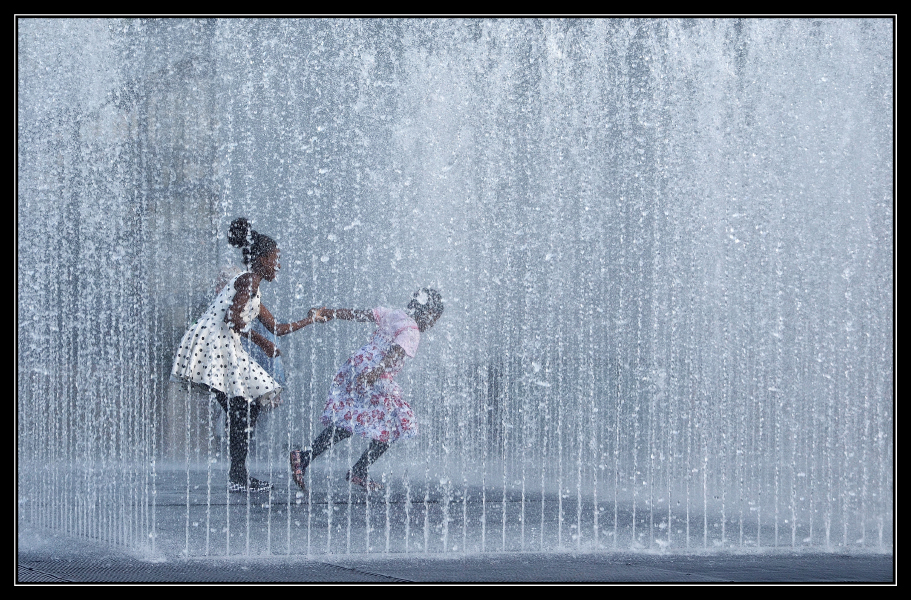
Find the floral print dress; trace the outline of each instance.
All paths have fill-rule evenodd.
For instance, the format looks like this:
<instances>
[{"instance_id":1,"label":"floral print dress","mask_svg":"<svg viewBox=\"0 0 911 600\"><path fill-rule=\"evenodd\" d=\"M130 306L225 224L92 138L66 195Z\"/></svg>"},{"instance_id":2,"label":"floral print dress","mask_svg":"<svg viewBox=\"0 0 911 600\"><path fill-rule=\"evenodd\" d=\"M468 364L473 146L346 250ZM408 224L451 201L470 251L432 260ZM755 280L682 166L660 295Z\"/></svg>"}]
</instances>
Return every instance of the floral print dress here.
<instances>
[{"instance_id":1,"label":"floral print dress","mask_svg":"<svg viewBox=\"0 0 911 600\"><path fill-rule=\"evenodd\" d=\"M328 400L321 418L323 424L336 426L369 439L389 443L416 435L417 430L412 409L403 399L402 388L393 380L404 365L404 357L399 358L389 368L371 387L357 384L357 377L363 373L374 368L382 361L395 345L401 346L407 356L414 358L418 346L420 334L416 322L403 310L378 307L372 310L377 327L370 340L349 358L340 369L332 382Z\"/></svg>"}]
</instances>

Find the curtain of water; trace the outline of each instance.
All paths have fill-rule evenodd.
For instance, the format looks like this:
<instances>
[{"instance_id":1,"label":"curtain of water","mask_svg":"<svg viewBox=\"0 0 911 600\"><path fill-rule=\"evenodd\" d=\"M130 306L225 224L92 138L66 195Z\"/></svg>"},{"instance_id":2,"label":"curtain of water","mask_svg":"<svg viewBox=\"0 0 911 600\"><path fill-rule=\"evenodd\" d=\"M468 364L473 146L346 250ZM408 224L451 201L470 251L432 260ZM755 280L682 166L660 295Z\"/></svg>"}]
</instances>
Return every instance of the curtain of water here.
<instances>
[{"instance_id":1,"label":"curtain of water","mask_svg":"<svg viewBox=\"0 0 911 600\"><path fill-rule=\"evenodd\" d=\"M157 520L180 513L180 539L168 541L188 555L545 550L560 548L890 547L892 515L892 109L892 25L890 20L481 20L24 20L19 23L18 379L20 519L130 547L151 547L173 532ZM419 420L420 436L392 448L371 471L388 490L366 497L343 478L366 444L357 439L339 443L308 471L308 492L298 492L287 476L288 447L307 444L323 429L318 420L333 372L371 331L361 323L313 325L280 341L289 384L282 407L261 417L251 445L250 472L277 484L269 497L229 495L224 486L227 453L221 410L206 396L166 383L177 340L204 307L219 269L239 259L225 241L226 226L239 215L280 242L282 269L262 299L280 322L301 319L309 307L402 307L422 285L440 288L448 308L399 378Z\"/></svg>"}]
</instances>

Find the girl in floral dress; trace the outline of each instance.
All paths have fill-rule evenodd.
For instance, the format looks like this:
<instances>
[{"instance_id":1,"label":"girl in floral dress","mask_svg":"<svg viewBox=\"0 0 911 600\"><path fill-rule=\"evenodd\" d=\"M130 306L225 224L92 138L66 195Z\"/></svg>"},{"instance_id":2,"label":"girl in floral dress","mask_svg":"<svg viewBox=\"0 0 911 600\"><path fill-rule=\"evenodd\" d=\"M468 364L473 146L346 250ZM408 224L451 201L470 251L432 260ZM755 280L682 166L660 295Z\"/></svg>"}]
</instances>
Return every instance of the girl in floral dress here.
<instances>
[{"instance_id":1,"label":"girl in floral dress","mask_svg":"<svg viewBox=\"0 0 911 600\"><path fill-rule=\"evenodd\" d=\"M425 288L416 292L406 309L375 308L371 310L325 309L321 312L324 318L376 323L377 327L367 344L358 349L342 366L333 380L321 421L327 427L305 450L291 450L290 459L293 479L301 489L305 489L305 471L313 459L335 443L356 434L370 440L369 446L347 475L347 480L370 491L381 489L382 485L368 478L367 469L397 440L412 437L417 431L412 410L402 396L402 388L393 380L404 365L405 356L414 358L418 347L420 334L433 326L444 310L439 291Z\"/></svg>"}]
</instances>

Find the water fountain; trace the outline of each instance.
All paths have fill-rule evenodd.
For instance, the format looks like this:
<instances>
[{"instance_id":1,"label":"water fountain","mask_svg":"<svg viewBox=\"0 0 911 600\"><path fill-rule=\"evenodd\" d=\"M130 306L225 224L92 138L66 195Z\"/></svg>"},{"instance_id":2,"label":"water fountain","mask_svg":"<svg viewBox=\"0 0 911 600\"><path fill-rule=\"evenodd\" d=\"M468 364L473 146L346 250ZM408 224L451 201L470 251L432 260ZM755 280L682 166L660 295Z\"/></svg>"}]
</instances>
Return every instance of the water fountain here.
<instances>
[{"instance_id":1,"label":"water fountain","mask_svg":"<svg viewBox=\"0 0 911 600\"><path fill-rule=\"evenodd\" d=\"M419 553L637 549L672 551L790 547L891 552L893 519L893 27L890 19L407 19L26 19L18 20L18 501L20 521L131 548L193 556L411 552ZM431 284L443 291L447 312L401 375L423 433L389 452L373 471L388 482L385 494L366 496L344 485L343 471L362 450L357 441L341 444L314 470L312 492L298 495L287 480L287 447L313 438L330 378L340 361L370 332L354 323L320 324L282 339L290 385L284 404L258 424L250 467L277 484L268 499L229 497L218 408L205 397L167 383L176 341L205 305L219 267L234 257L224 234L235 216L246 216L280 242L284 268L263 299L280 319L300 318L310 306L402 306L417 287Z\"/></svg>"}]
</instances>

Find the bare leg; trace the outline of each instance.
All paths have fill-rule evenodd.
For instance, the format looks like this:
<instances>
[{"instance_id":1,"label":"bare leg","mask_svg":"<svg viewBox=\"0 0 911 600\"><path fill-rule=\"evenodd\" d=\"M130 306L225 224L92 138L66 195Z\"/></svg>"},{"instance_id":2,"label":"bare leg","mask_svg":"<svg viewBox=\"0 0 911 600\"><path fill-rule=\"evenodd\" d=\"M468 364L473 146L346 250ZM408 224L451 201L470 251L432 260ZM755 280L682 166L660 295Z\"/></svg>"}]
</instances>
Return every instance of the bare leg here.
<instances>
[{"instance_id":1,"label":"bare leg","mask_svg":"<svg viewBox=\"0 0 911 600\"><path fill-rule=\"evenodd\" d=\"M368 468L390 447L389 443L380 442L373 439L358 461L351 470L351 474L362 479L366 480Z\"/></svg>"},{"instance_id":2,"label":"bare leg","mask_svg":"<svg viewBox=\"0 0 911 600\"><path fill-rule=\"evenodd\" d=\"M292 478L295 482L302 490L306 489L304 474L306 469L312 461L335 443L351 436L352 434L346 430L331 425L318 435L309 448L302 450L292 450L290 453L290 461Z\"/></svg>"},{"instance_id":3,"label":"bare leg","mask_svg":"<svg viewBox=\"0 0 911 600\"><path fill-rule=\"evenodd\" d=\"M309 449L305 449L301 451L301 465L304 469L318 456L324 452L336 442L346 439L352 435L349 431L330 425L314 439Z\"/></svg>"},{"instance_id":4,"label":"bare leg","mask_svg":"<svg viewBox=\"0 0 911 600\"><path fill-rule=\"evenodd\" d=\"M246 463L250 438L261 408L258 402L248 402L244 397L234 397L229 400L225 394L215 391L216 400L226 413L229 425L229 443L230 465L229 479L234 482L246 485L248 478Z\"/></svg>"}]
</instances>

